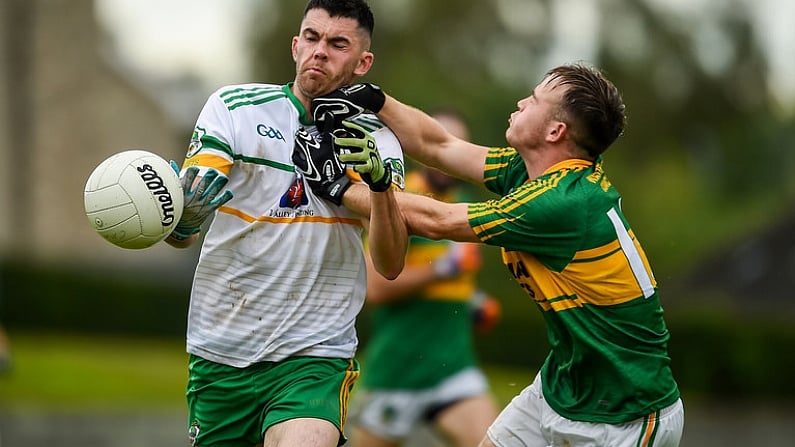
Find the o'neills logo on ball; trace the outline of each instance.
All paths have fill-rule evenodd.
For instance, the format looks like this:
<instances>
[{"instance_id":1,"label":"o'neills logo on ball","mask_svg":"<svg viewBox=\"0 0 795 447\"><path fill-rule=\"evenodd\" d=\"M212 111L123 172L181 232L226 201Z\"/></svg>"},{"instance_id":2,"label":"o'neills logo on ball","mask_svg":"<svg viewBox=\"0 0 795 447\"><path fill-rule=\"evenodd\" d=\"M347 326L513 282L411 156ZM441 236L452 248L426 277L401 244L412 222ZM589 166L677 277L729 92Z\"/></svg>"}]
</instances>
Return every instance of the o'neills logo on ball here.
<instances>
[{"instance_id":1,"label":"o'neills logo on ball","mask_svg":"<svg viewBox=\"0 0 795 447\"><path fill-rule=\"evenodd\" d=\"M152 166L148 164L136 168L151 193L156 196L160 204L162 211L162 226L166 227L172 224L175 218L174 211L174 204L171 194L166 187L162 178L160 177Z\"/></svg>"}]
</instances>

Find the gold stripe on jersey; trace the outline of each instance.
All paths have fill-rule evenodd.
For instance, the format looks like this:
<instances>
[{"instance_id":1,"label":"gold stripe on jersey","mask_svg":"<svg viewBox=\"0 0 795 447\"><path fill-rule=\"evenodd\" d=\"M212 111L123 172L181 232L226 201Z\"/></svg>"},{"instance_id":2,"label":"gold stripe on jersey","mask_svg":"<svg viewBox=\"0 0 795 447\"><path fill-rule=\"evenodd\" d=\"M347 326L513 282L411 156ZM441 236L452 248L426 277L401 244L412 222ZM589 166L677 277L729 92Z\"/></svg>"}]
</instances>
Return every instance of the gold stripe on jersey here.
<instances>
[{"instance_id":1,"label":"gold stripe on jersey","mask_svg":"<svg viewBox=\"0 0 795 447\"><path fill-rule=\"evenodd\" d=\"M437 301L467 301L476 290L475 273L467 272L452 278L433 282L421 288L420 292L424 298ZM445 255L452 245L448 243L436 241L431 242L423 241L412 241L406 256L405 265L409 267L428 267L437 259Z\"/></svg>"},{"instance_id":2,"label":"gold stripe on jersey","mask_svg":"<svg viewBox=\"0 0 795 447\"><path fill-rule=\"evenodd\" d=\"M551 271L534 256L526 252L514 251L503 251L503 260L518 282L543 310L561 311L587 304L601 306L615 305L631 301L643 296L643 291L638 283L626 257L615 240L603 246L577 252L572 261L560 272ZM651 276L648 262L645 255L641 254L646 268ZM657 286L652 277L653 286Z\"/></svg>"},{"instance_id":3,"label":"gold stripe on jersey","mask_svg":"<svg viewBox=\"0 0 795 447\"><path fill-rule=\"evenodd\" d=\"M506 147L501 148L493 147L491 150L490 156L487 156L484 168L484 183L487 183L496 179L499 175L489 175L490 172L497 174L506 166L507 166L509 157L503 158L507 161L500 163L492 162L493 158L501 158L510 153L515 153L515 149ZM492 154L494 154L492 159Z\"/></svg>"},{"instance_id":4,"label":"gold stripe on jersey","mask_svg":"<svg viewBox=\"0 0 795 447\"><path fill-rule=\"evenodd\" d=\"M348 218L337 216L326 217L322 216L315 216L301 215L290 217L261 216L257 217L252 216L238 209L226 206L222 206L217 211L238 217L241 219L250 223L257 222L265 222L277 224L308 223L345 224L357 226L362 226L361 220L357 218Z\"/></svg>"},{"instance_id":5,"label":"gold stripe on jersey","mask_svg":"<svg viewBox=\"0 0 795 447\"><path fill-rule=\"evenodd\" d=\"M510 201L503 199L503 203L500 209L503 213L508 213L534 199L538 196L556 187L561 180L571 171L565 170L553 175L548 179L533 181L522 186L509 195ZM503 218L495 219L487 222L475 229L478 236L484 242L498 235L505 233L506 229L495 233L492 230L503 225L523 218L523 214L518 216L507 216ZM481 216L494 214L494 207L489 205L494 202L490 201L485 203L475 203L470 206L469 215L470 220Z\"/></svg>"},{"instance_id":6,"label":"gold stripe on jersey","mask_svg":"<svg viewBox=\"0 0 795 447\"><path fill-rule=\"evenodd\" d=\"M210 168L214 168L221 172L225 175L229 175L233 164L227 158L205 151L186 159L183 165L182 170L192 166L196 166Z\"/></svg>"},{"instance_id":7,"label":"gold stripe on jersey","mask_svg":"<svg viewBox=\"0 0 795 447\"><path fill-rule=\"evenodd\" d=\"M455 301L453 302L467 301L475 293L476 289L474 282L474 275L470 274L460 275L457 281L450 280L446 281L441 281L431 286L427 287L423 294L425 298L436 301Z\"/></svg>"}]
</instances>

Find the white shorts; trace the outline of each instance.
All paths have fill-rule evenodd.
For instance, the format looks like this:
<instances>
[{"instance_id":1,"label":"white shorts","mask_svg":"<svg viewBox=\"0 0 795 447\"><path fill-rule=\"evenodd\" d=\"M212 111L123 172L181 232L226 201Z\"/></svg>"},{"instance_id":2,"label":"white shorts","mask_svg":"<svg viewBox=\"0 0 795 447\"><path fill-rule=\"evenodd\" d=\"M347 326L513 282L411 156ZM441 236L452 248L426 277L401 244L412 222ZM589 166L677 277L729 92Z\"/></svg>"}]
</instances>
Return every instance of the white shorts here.
<instances>
[{"instance_id":1,"label":"white shorts","mask_svg":"<svg viewBox=\"0 0 795 447\"><path fill-rule=\"evenodd\" d=\"M487 436L496 447L555 447L559 446L582 447L599 447L603 446L620 447L675 447L679 445L684 425L684 411L681 399L656 413L627 423L617 424L593 423L569 420L556 413L546 402L542 392L540 376L536 376L534 382L513 399L497 418L488 430Z\"/></svg>"},{"instance_id":2,"label":"white shorts","mask_svg":"<svg viewBox=\"0 0 795 447\"><path fill-rule=\"evenodd\" d=\"M433 417L435 412L451 404L470 397L484 395L489 392L488 382L484 374L478 368L468 368L447 378L434 388L419 390L359 390L353 399L350 418L356 424L372 433L388 439L400 440L411 434L421 422Z\"/></svg>"}]
</instances>

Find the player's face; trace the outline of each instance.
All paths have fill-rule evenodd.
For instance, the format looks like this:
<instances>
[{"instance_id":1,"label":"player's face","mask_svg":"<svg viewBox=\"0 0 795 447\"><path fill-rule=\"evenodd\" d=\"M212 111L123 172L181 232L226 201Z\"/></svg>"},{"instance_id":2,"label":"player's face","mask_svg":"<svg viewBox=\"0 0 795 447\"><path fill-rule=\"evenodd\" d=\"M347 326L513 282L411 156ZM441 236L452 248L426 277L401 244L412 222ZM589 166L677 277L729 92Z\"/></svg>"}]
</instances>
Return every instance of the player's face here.
<instances>
[{"instance_id":1,"label":"player's face","mask_svg":"<svg viewBox=\"0 0 795 447\"><path fill-rule=\"evenodd\" d=\"M435 169L428 167L423 167L423 174L429 186L432 190L432 192L445 193L458 184L459 181L455 178Z\"/></svg>"},{"instance_id":2,"label":"player's face","mask_svg":"<svg viewBox=\"0 0 795 447\"><path fill-rule=\"evenodd\" d=\"M314 98L330 92L344 85L350 84L358 76L364 75L372 66L373 56L369 51L369 38L365 32L359 28L356 19L330 16L324 9L316 8L308 11L301 25L299 35L294 37L292 43L292 52L296 65L295 94L307 105Z\"/></svg>"},{"instance_id":3,"label":"player's face","mask_svg":"<svg viewBox=\"0 0 795 447\"><path fill-rule=\"evenodd\" d=\"M555 122L559 122L554 117L559 107L563 88L559 87L556 81L546 78L536 86L532 94L517 103L517 111L513 112L509 119L509 126L506 132L506 139L510 145L516 148L535 148L544 143Z\"/></svg>"}]
</instances>

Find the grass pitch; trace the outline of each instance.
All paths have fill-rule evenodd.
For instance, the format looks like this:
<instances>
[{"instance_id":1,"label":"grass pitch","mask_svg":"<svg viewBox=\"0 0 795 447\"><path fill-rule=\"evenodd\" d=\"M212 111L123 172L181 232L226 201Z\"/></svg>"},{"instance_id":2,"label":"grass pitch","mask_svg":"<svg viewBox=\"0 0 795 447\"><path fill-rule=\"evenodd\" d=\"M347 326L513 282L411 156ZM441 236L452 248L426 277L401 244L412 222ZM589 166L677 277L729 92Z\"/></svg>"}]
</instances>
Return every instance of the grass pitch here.
<instances>
[{"instance_id":1,"label":"grass pitch","mask_svg":"<svg viewBox=\"0 0 795 447\"><path fill-rule=\"evenodd\" d=\"M182 340L168 339L126 338L98 335L34 334L11 332L10 336L12 359L11 369L0 374L0 407L22 410L26 408L70 411L91 410L108 411L138 409L185 409L184 389L187 377L187 358ZM494 365L483 365L501 407L532 381L535 371Z\"/></svg>"},{"instance_id":2,"label":"grass pitch","mask_svg":"<svg viewBox=\"0 0 795 447\"><path fill-rule=\"evenodd\" d=\"M17 409L28 407L60 408L74 410L94 408L111 409L129 409L133 407L184 407L187 355L184 351L184 343L176 340L115 338L109 336L12 334L10 335L12 368L0 375L0 405Z\"/></svg>"}]
</instances>

